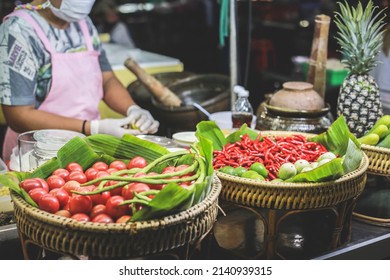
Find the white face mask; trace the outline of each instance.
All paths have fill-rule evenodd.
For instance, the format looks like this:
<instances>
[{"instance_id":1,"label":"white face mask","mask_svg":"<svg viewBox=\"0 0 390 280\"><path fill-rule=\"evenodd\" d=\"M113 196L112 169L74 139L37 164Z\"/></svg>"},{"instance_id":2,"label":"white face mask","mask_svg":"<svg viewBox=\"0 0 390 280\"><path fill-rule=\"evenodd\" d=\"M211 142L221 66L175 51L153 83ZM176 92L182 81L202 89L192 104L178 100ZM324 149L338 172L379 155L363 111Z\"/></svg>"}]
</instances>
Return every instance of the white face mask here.
<instances>
[{"instance_id":1,"label":"white face mask","mask_svg":"<svg viewBox=\"0 0 390 280\"><path fill-rule=\"evenodd\" d=\"M59 9L55 7L52 5L50 5L50 8L54 15L59 18L65 21L70 22L76 22L86 18L91 11L93 5L95 1L96 0L62 0L62 1L61 5Z\"/></svg>"}]
</instances>

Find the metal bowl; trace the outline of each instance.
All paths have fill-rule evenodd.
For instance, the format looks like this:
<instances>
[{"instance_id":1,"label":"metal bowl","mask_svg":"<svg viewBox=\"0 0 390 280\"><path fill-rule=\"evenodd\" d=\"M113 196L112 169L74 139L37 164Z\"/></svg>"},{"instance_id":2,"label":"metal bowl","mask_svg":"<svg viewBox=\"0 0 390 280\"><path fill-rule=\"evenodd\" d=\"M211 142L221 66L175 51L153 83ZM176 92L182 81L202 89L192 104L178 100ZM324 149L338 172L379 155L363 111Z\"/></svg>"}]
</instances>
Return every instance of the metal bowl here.
<instances>
[{"instance_id":1,"label":"metal bowl","mask_svg":"<svg viewBox=\"0 0 390 280\"><path fill-rule=\"evenodd\" d=\"M204 74L202 75L195 75L171 84L168 88L177 95L182 101L182 105L179 107L172 107L166 106L161 103L154 97L152 97L152 104L159 120L166 123L168 127L174 130L195 130L198 122L208 119L206 115L193 106L193 103L198 103L210 113L229 110L230 108L230 80L228 76L217 74Z\"/></svg>"},{"instance_id":2,"label":"metal bowl","mask_svg":"<svg viewBox=\"0 0 390 280\"><path fill-rule=\"evenodd\" d=\"M152 97L152 93L138 80L133 81L127 88L128 92L136 103L143 108L150 110L152 107L152 103L151 99ZM163 84L163 85L168 86L173 83L177 82L181 80L190 77L196 74L189 72L167 72L165 73L160 73L152 75L155 78Z\"/></svg>"}]
</instances>

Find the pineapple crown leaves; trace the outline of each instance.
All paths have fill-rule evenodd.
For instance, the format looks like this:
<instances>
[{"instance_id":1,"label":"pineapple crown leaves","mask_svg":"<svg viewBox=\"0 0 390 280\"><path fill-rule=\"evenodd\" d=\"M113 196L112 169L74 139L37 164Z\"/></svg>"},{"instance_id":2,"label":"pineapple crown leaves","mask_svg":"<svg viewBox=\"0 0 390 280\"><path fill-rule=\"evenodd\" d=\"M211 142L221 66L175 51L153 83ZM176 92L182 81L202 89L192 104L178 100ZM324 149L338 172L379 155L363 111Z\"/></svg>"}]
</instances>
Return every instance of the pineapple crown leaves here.
<instances>
[{"instance_id":1,"label":"pineapple crown leaves","mask_svg":"<svg viewBox=\"0 0 390 280\"><path fill-rule=\"evenodd\" d=\"M351 74L366 74L373 68L376 66L376 57L381 48L385 22L383 21L387 14L383 14L385 9L380 10L378 13L374 13L378 6L374 6L372 0L370 0L364 9L360 1L359 2L356 8L351 6L344 0L344 4L340 2L336 3L340 6L340 12L335 12L335 16L334 21L338 29L336 40L340 46L341 50L338 50L346 57L342 61L350 71Z\"/></svg>"}]
</instances>

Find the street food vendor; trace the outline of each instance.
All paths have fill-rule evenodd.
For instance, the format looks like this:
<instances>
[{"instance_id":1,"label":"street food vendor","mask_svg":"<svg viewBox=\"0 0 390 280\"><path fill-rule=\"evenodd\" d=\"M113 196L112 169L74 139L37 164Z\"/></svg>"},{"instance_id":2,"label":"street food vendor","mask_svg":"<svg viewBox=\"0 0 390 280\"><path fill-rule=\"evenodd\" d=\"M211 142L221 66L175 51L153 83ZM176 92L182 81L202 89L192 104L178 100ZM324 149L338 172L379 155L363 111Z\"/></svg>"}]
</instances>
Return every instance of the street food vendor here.
<instances>
[{"instance_id":1,"label":"street food vendor","mask_svg":"<svg viewBox=\"0 0 390 280\"><path fill-rule=\"evenodd\" d=\"M148 111L137 106L124 87L114 75L100 42L97 31L88 15L91 10L95 0L35 0L29 3L16 6L14 12L6 16L0 26L0 100L5 118L9 127L3 144L3 160L8 161L13 147L17 146L17 134L27 131L41 129L67 129L90 135L99 133L114 135L120 137L124 134L152 134L157 132L159 124ZM99 119L98 103L102 100L112 109L126 117L119 119Z\"/></svg>"}]
</instances>

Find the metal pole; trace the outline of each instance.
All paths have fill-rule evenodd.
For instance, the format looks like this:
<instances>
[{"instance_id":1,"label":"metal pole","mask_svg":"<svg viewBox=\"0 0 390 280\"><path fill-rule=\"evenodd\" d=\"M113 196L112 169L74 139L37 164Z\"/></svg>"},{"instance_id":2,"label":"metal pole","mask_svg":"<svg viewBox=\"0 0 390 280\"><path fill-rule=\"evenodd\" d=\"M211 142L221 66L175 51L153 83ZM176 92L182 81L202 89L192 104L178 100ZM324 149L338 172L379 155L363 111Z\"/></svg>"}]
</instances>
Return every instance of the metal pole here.
<instances>
[{"instance_id":1,"label":"metal pole","mask_svg":"<svg viewBox=\"0 0 390 280\"><path fill-rule=\"evenodd\" d=\"M231 108L232 110L236 99L235 94L233 90L234 86L237 85L238 74L237 63L237 39L236 18L236 0L230 0L230 55L230 71L231 93Z\"/></svg>"}]
</instances>

